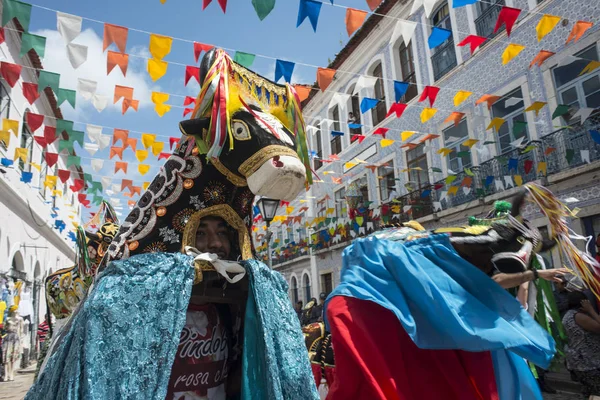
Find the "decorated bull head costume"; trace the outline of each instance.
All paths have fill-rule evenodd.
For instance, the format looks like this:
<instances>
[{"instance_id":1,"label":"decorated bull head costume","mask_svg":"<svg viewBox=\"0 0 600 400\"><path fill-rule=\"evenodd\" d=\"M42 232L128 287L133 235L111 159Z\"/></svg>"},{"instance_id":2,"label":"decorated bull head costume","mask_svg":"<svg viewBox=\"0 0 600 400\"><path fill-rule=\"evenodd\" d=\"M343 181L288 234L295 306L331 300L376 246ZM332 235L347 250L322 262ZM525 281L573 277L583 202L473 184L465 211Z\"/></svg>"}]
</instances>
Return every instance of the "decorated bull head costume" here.
<instances>
[{"instance_id":1,"label":"decorated bull head costume","mask_svg":"<svg viewBox=\"0 0 600 400\"><path fill-rule=\"evenodd\" d=\"M211 215L221 217L236 231L235 249L242 260L252 258L252 246L249 231L252 221L252 205L255 195L285 200L292 200L311 178L304 126L297 95L291 85L281 86L261 77L232 61L224 51L216 49L205 54L200 67L201 90L191 119L181 122L180 127L184 137L176 149L127 218L109 249L111 259L126 258L134 254L160 251L167 252L183 252L186 246L194 246L196 232L201 218Z\"/></svg>"}]
</instances>

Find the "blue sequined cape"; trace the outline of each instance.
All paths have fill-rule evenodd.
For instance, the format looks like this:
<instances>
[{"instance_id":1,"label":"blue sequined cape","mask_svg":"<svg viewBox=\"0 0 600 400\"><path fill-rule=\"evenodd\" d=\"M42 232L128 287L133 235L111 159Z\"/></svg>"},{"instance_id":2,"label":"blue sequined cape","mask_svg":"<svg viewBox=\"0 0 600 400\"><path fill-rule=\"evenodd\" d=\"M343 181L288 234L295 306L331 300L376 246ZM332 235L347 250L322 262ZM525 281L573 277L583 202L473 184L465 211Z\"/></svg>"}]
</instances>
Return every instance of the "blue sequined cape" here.
<instances>
[{"instance_id":1,"label":"blue sequined cape","mask_svg":"<svg viewBox=\"0 0 600 400\"><path fill-rule=\"evenodd\" d=\"M94 400L119 399L164 400L171 371L191 294L194 274L191 257L182 254L164 253L139 254L126 260L111 263L99 277L96 285L70 321L39 377L26 396L27 400L77 399ZM299 323L287 296L287 285L279 273L270 270L262 263L251 260L244 263L249 278L250 288L245 319L243 361L246 373L243 380L242 399L254 399L318 399Z\"/></svg>"}]
</instances>

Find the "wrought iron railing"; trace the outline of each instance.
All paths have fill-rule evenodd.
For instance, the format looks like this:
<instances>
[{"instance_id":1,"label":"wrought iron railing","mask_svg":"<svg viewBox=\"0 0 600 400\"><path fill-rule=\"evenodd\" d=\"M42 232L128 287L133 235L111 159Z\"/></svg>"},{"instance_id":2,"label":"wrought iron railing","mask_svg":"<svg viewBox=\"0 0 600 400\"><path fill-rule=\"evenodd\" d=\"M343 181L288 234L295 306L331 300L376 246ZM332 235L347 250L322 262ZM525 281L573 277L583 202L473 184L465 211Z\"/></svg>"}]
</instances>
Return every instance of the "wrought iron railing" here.
<instances>
[{"instance_id":1,"label":"wrought iron railing","mask_svg":"<svg viewBox=\"0 0 600 400\"><path fill-rule=\"evenodd\" d=\"M442 200L441 192L448 191L449 185L446 184L446 179L436 182L433 186L435 190L436 201L439 201L443 210L449 209L467 203L476 199L477 188L479 178L478 175L478 167L473 167L469 169L473 172L472 181L469 193L465 193L461 184L468 175L463 171L457 174L454 182L454 186L459 186L458 190L455 194L444 196L446 197Z\"/></svg>"},{"instance_id":2,"label":"wrought iron railing","mask_svg":"<svg viewBox=\"0 0 600 400\"><path fill-rule=\"evenodd\" d=\"M504 29L504 25L502 25L502 29L500 29L494 34L493 32L500 12L502 8L501 6L505 5L505 0L497 0L495 5L493 4L483 11L479 17L475 21L476 30L478 35L484 37L491 38L500 33Z\"/></svg>"},{"instance_id":3,"label":"wrought iron railing","mask_svg":"<svg viewBox=\"0 0 600 400\"><path fill-rule=\"evenodd\" d=\"M444 44L436 48L436 52L432 55L431 59L434 73L434 78L436 81L442 77L450 71L457 66L457 62L454 44L452 38Z\"/></svg>"},{"instance_id":4,"label":"wrought iron railing","mask_svg":"<svg viewBox=\"0 0 600 400\"><path fill-rule=\"evenodd\" d=\"M577 123L551 133L541 138L544 153L547 164L547 173L552 174L582 165L587 162L582 156L582 150L589 152L589 162L600 160L600 145L595 142L590 134L590 130L596 129L600 129L600 112L588 118L584 123Z\"/></svg>"}]
</instances>

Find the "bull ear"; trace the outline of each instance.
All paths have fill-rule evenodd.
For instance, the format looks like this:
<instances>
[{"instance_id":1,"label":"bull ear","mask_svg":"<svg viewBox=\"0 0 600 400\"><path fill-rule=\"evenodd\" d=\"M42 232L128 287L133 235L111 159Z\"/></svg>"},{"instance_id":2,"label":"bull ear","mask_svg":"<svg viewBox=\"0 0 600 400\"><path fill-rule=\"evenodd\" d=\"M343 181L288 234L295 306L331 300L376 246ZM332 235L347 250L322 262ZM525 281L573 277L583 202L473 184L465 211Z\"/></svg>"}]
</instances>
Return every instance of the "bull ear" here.
<instances>
[{"instance_id":1,"label":"bull ear","mask_svg":"<svg viewBox=\"0 0 600 400\"><path fill-rule=\"evenodd\" d=\"M186 120L180 122L180 131L185 135L190 136L194 136L202 139L202 134L204 129L208 129L210 125L210 118L206 117L197 118Z\"/></svg>"},{"instance_id":2,"label":"bull ear","mask_svg":"<svg viewBox=\"0 0 600 400\"><path fill-rule=\"evenodd\" d=\"M88 239L92 241L99 241L100 239L100 237L95 233L87 231L85 231L85 234Z\"/></svg>"},{"instance_id":3,"label":"bull ear","mask_svg":"<svg viewBox=\"0 0 600 400\"><path fill-rule=\"evenodd\" d=\"M539 252L542 253L550 250L557 245L557 243L556 239L543 239L542 244L542 246Z\"/></svg>"},{"instance_id":4,"label":"bull ear","mask_svg":"<svg viewBox=\"0 0 600 400\"><path fill-rule=\"evenodd\" d=\"M527 191L523 191L518 194L514 198L512 203L511 214L514 218L520 215L521 208L523 205L525 201L527 195Z\"/></svg>"},{"instance_id":5,"label":"bull ear","mask_svg":"<svg viewBox=\"0 0 600 400\"><path fill-rule=\"evenodd\" d=\"M215 48L214 48L207 52L206 52L200 63L200 86L202 87L209 70L213 63L215 59L217 49Z\"/></svg>"}]
</instances>

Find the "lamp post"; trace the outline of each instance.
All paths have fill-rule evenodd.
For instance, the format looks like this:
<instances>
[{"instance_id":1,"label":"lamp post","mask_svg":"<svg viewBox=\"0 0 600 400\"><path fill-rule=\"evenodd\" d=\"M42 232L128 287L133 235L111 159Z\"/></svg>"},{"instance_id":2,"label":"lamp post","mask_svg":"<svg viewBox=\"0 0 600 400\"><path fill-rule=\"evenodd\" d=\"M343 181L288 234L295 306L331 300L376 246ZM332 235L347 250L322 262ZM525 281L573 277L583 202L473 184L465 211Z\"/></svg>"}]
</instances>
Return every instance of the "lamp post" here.
<instances>
[{"instance_id":1,"label":"lamp post","mask_svg":"<svg viewBox=\"0 0 600 400\"><path fill-rule=\"evenodd\" d=\"M273 220L276 214L278 206L279 206L280 200L261 197L257 202L262 217L266 224L267 229L266 238L267 244L268 264L269 268L272 268L272 258L270 248L270 241L272 233L269 229L271 221Z\"/></svg>"}]
</instances>

